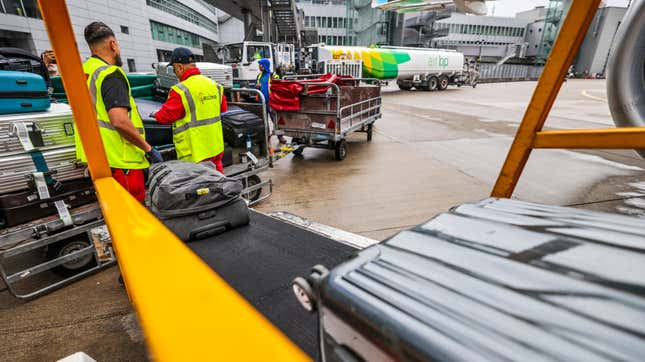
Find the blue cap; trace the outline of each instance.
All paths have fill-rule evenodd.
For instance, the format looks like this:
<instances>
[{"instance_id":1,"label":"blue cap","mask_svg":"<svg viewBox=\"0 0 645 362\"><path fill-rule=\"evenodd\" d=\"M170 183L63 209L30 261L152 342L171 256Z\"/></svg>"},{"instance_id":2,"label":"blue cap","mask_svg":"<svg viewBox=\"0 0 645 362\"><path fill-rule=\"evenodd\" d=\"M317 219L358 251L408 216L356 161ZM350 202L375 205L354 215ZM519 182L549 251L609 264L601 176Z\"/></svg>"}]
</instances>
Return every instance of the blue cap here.
<instances>
[{"instance_id":1,"label":"blue cap","mask_svg":"<svg viewBox=\"0 0 645 362\"><path fill-rule=\"evenodd\" d=\"M171 54L169 65L176 63L183 64L190 64L195 62L194 57L192 51L186 48L182 47L177 47L179 48L175 48Z\"/></svg>"}]
</instances>

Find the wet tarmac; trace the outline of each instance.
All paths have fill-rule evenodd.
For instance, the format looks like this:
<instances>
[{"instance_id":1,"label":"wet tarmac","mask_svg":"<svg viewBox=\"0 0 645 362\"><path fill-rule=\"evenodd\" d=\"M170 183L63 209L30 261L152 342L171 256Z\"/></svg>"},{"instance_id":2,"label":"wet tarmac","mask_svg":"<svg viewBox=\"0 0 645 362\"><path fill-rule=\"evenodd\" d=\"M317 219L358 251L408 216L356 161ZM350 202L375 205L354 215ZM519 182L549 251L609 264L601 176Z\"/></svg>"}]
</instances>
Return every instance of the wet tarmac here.
<instances>
[{"instance_id":1,"label":"wet tarmac","mask_svg":"<svg viewBox=\"0 0 645 362\"><path fill-rule=\"evenodd\" d=\"M274 184L274 195L256 208L262 211L285 211L378 240L382 240L402 230L418 224L458 204L488 197L536 82L519 82L500 84L482 84L476 88L452 89L442 92L405 92L389 86L383 93L383 118L377 122L373 141L368 143L364 134L357 134L349 140L347 160L335 161L332 151L307 149L301 157L287 157L261 177L272 177ZM111 268L37 300L27 303L16 302L6 291L0 294L0 359L14 361L54 360L78 351L84 351L99 361L135 361L147 359L145 347L125 292L117 283L118 270ZM533 153L514 196L523 200L625 213L640 216L645 215L645 162L630 150L595 151L557 150L538 150ZM602 80L571 80L564 85L546 126L550 128L588 128L612 126Z\"/></svg>"}]
</instances>

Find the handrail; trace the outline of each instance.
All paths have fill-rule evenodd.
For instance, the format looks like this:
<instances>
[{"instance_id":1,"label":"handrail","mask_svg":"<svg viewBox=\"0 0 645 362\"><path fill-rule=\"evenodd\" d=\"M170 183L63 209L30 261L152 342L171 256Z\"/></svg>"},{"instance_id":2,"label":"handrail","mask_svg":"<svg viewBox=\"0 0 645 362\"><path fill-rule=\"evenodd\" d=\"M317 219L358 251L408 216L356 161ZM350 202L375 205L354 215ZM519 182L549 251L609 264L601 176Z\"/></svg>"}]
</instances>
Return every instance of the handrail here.
<instances>
[{"instance_id":1,"label":"handrail","mask_svg":"<svg viewBox=\"0 0 645 362\"><path fill-rule=\"evenodd\" d=\"M86 84L65 0L38 0L40 8L58 63L81 140L92 147L86 147L88 160L98 198L118 256L118 260L130 298L142 326L151 355L157 361L193 361L214 360L237 361L308 361L308 357L178 239L112 178L101 142L96 117Z\"/></svg>"}]
</instances>

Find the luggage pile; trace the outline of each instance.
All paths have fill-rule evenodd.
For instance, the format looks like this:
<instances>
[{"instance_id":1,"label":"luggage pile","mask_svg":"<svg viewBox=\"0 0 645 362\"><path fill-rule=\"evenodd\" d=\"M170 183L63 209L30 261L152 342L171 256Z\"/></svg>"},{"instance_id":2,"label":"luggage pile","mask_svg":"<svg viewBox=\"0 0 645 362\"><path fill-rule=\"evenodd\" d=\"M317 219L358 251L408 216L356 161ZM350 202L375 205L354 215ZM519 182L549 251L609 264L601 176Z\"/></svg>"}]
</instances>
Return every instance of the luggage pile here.
<instances>
[{"instance_id":1,"label":"luggage pile","mask_svg":"<svg viewBox=\"0 0 645 362\"><path fill-rule=\"evenodd\" d=\"M241 181L226 177L217 171L212 163L208 162L199 163L187 162L175 160L151 165L149 176L148 193L146 203L150 211L183 241L194 241L218 234L234 228L249 224L249 211L246 203L241 197L243 186Z\"/></svg>"},{"instance_id":2,"label":"luggage pile","mask_svg":"<svg viewBox=\"0 0 645 362\"><path fill-rule=\"evenodd\" d=\"M32 73L9 71L0 71L0 88L3 96L0 102L0 228L12 226L58 213L62 219L70 219L68 209L92 202L96 200L87 168L77 164L74 143L74 123L70 107L66 104L50 103L45 83L42 77Z\"/></svg>"}]
</instances>

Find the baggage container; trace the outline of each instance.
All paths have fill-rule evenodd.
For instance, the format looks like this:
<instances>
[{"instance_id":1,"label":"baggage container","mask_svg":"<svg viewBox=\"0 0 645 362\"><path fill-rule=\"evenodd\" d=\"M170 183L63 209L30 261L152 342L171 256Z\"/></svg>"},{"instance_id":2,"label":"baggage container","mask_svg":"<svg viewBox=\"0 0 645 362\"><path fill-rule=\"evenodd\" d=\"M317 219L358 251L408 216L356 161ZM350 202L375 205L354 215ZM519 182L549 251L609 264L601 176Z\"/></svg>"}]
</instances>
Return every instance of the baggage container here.
<instances>
[{"instance_id":1,"label":"baggage container","mask_svg":"<svg viewBox=\"0 0 645 362\"><path fill-rule=\"evenodd\" d=\"M4 157L9 155L22 153L33 150L48 150L57 148L74 146L74 122L70 107L66 104L54 103L48 111L44 112L38 112L22 114L17 114L5 115L0 117L0 153Z\"/></svg>"},{"instance_id":2,"label":"baggage container","mask_svg":"<svg viewBox=\"0 0 645 362\"><path fill-rule=\"evenodd\" d=\"M29 189L29 185L34 173L43 172L36 167L36 164L46 165L49 175L54 179L61 182L89 177L89 173L86 166L78 163L76 157L75 147L69 147L67 148L60 148L41 152L37 151L0 157L0 194L8 193L22 190Z\"/></svg>"},{"instance_id":3,"label":"baggage container","mask_svg":"<svg viewBox=\"0 0 645 362\"><path fill-rule=\"evenodd\" d=\"M225 176L216 171L215 167L211 162L198 163L179 161L171 161L151 166L147 202L148 207L161 221L181 239L186 242L197 240L220 233L233 228L248 224L249 220L249 212L245 201L240 196L243 190L242 182Z\"/></svg>"},{"instance_id":4,"label":"baggage container","mask_svg":"<svg viewBox=\"0 0 645 362\"><path fill-rule=\"evenodd\" d=\"M549 206L504 199L489 199L473 204L465 204L428 222L360 252L357 257L328 272L321 266L316 266L308 281L298 277L293 286L306 309L319 311L322 361L344 361L437 360L441 361L640 360L645 353L645 299L642 266L645 262L645 221L638 218L571 208Z\"/></svg>"},{"instance_id":5,"label":"baggage container","mask_svg":"<svg viewBox=\"0 0 645 362\"><path fill-rule=\"evenodd\" d=\"M46 83L43 77L33 73L1 70L0 73L0 114L6 114L44 111L50 107L50 100Z\"/></svg>"},{"instance_id":6,"label":"baggage container","mask_svg":"<svg viewBox=\"0 0 645 362\"><path fill-rule=\"evenodd\" d=\"M66 208L75 208L96 201L96 197L91 180L89 179L75 180L60 183L58 187L48 186L48 192L49 198L42 199L36 191L28 190L5 194L0 195L0 228L13 226L56 214L58 211L56 201L63 201Z\"/></svg>"}]
</instances>

